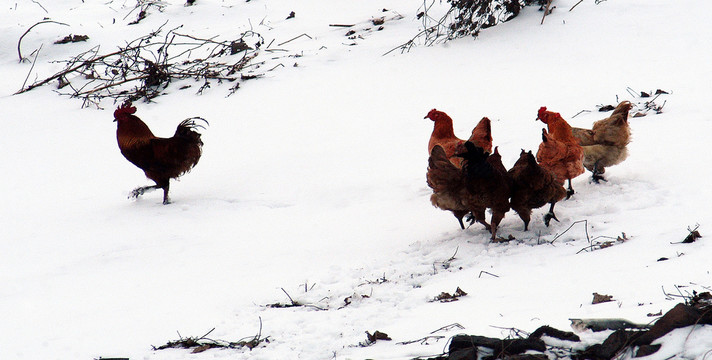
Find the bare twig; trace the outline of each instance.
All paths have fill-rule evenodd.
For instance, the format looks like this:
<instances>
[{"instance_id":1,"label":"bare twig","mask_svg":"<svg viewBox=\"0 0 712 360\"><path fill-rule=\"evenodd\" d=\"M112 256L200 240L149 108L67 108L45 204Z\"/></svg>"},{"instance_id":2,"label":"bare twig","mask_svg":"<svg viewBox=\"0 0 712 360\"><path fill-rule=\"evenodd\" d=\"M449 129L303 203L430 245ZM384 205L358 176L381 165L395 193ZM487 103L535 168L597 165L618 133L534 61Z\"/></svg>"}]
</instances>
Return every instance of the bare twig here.
<instances>
[{"instance_id":1,"label":"bare twig","mask_svg":"<svg viewBox=\"0 0 712 360\"><path fill-rule=\"evenodd\" d=\"M45 12L45 13L49 13L45 7L44 9L44 6L42 4L35 0L30 0L34 3L41 7Z\"/></svg>"},{"instance_id":2,"label":"bare twig","mask_svg":"<svg viewBox=\"0 0 712 360\"><path fill-rule=\"evenodd\" d=\"M479 276L478 274L478 278L481 278L482 274L486 274L491 276L499 278L499 276L486 271L480 271Z\"/></svg>"},{"instance_id":3,"label":"bare twig","mask_svg":"<svg viewBox=\"0 0 712 360\"><path fill-rule=\"evenodd\" d=\"M415 343L428 344L426 343L430 340L435 340L437 341L441 339L445 338L445 336L436 335L430 335L414 340L405 341L396 343L396 344L401 345L407 345Z\"/></svg>"},{"instance_id":4,"label":"bare twig","mask_svg":"<svg viewBox=\"0 0 712 360\"><path fill-rule=\"evenodd\" d=\"M579 0L576 4L571 7L569 11L571 11L581 3L583 2L583 0Z\"/></svg>"},{"instance_id":5,"label":"bare twig","mask_svg":"<svg viewBox=\"0 0 712 360\"><path fill-rule=\"evenodd\" d=\"M69 26L68 24L55 21L51 20L45 20L38 22L33 25L24 32L20 37L18 41L17 48L19 59L20 62L24 62L26 59L22 56L21 49L21 43L24 37L35 27L41 24L49 23L53 23L65 26Z\"/></svg>"},{"instance_id":6,"label":"bare twig","mask_svg":"<svg viewBox=\"0 0 712 360\"><path fill-rule=\"evenodd\" d=\"M550 10L550 6L553 0L547 0L546 6L545 7L544 14L541 21L541 25L543 25L545 19L548 14L549 14Z\"/></svg>"},{"instance_id":7,"label":"bare twig","mask_svg":"<svg viewBox=\"0 0 712 360\"><path fill-rule=\"evenodd\" d=\"M465 327L458 323L454 323L442 327L431 332L429 333L432 334L442 331L449 331L456 328L459 329L465 329Z\"/></svg>"},{"instance_id":8,"label":"bare twig","mask_svg":"<svg viewBox=\"0 0 712 360\"><path fill-rule=\"evenodd\" d=\"M279 44L276 46L281 46L285 44L295 40L301 37L305 36L309 38L309 39L313 39L312 37L305 33L302 34L297 36L293 38Z\"/></svg>"},{"instance_id":9,"label":"bare twig","mask_svg":"<svg viewBox=\"0 0 712 360\"><path fill-rule=\"evenodd\" d=\"M35 57L32 63L32 65L22 86L24 88L33 70L38 57L41 50L43 46L43 44L41 44L39 49L36 52Z\"/></svg>"},{"instance_id":10,"label":"bare twig","mask_svg":"<svg viewBox=\"0 0 712 360\"><path fill-rule=\"evenodd\" d=\"M581 114L585 112L592 112L589 110L581 110L580 112L572 116L571 118L574 118Z\"/></svg>"},{"instance_id":11,"label":"bare twig","mask_svg":"<svg viewBox=\"0 0 712 360\"><path fill-rule=\"evenodd\" d=\"M581 220L573 222L566 230L565 230L560 234L558 234L554 237L555 238L548 243L552 244L567 232L574 226L579 223L584 223L585 232L587 241L591 244L591 241L588 232L587 220Z\"/></svg>"},{"instance_id":12,"label":"bare twig","mask_svg":"<svg viewBox=\"0 0 712 360\"><path fill-rule=\"evenodd\" d=\"M281 289L286 295L289 299L292 305L296 305L299 304L295 302L292 298L286 291L284 288L281 288Z\"/></svg>"}]
</instances>

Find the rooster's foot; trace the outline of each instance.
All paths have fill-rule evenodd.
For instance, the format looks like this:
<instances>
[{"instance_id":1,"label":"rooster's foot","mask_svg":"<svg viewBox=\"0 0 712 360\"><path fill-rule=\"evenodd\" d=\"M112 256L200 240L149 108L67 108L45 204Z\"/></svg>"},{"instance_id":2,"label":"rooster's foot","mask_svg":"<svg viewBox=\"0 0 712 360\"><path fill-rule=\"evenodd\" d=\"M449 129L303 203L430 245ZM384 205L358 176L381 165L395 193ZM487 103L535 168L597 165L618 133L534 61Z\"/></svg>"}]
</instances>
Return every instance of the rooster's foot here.
<instances>
[{"instance_id":1,"label":"rooster's foot","mask_svg":"<svg viewBox=\"0 0 712 360\"><path fill-rule=\"evenodd\" d=\"M137 198L145 193L149 191L155 190L157 188L154 186L147 186L145 187L140 187L136 188L129 193L129 198Z\"/></svg>"},{"instance_id":2,"label":"rooster's foot","mask_svg":"<svg viewBox=\"0 0 712 360\"><path fill-rule=\"evenodd\" d=\"M544 218L544 222L547 227L550 225L550 222L552 219L557 221L558 222L559 222L558 218L556 216L553 212L548 212L550 213L545 214Z\"/></svg>"}]
</instances>

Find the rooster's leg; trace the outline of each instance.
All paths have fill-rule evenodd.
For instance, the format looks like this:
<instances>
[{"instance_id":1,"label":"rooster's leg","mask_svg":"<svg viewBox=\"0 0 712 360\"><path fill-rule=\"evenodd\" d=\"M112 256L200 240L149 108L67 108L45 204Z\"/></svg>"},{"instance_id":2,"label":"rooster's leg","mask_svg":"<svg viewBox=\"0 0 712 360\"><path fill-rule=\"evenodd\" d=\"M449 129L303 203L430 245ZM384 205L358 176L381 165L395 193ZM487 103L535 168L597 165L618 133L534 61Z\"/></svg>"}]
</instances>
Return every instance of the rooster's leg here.
<instances>
[{"instance_id":1,"label":"rooster's leg","mask_svg":"<svg viewBox=\"0 0 712 360\"><path fill-rule=\"evenodd\" d=\"M569 177L568 182L568 186L566 199L568 200L575 192L573 188L572 187L571 180Z\"/></svg>"},{"instance_id":2,"label":"rooster's leg","mask_svg":"<svg viewBox=\"0 0 712 360\"><path fill-rule=\"evenodd\" d=\"M129 198L137 198L142 195L146 192L155 190L159 188L161 188L157 185L151 185L153 186L148 186L140 187L136 188L129 193Z\"/></svg>"},{"instance_id":3,"label":"rooster's leg","mask_svg":"<svg viewBox=\"0 0 712 360\"><path fill-rule=\"evenodd\" d=\"M163 200L163 204L166 205L171 203L170 199L168 195L169 189L169 182L165 182L167 183L163 186L164 193Z\"/></svg>"},{"instance_id":4,"label":"rooster's leg","mask_svg":"<svg viewBox=\"0 0 712 360\"><path fill-rule=\"evenodd\" d=\"M550 222L552 219L557 221L558 223L559 221L554 212L554 208L555 202L552 202L548 213L546 215L545 213L544 219L545 225L548 227L550 224Z\"/></svg>"},{"instance_id":5,"label":"rooster's leg","mask_svg":"<svg viewBox=\"0 0 712 360\"><path fill-rule=\"evenodd\" d=\"M594 167L592 173L592 179L595 183L599 184L601 180L606 181L607 181L602 175L604 171L599 170L599 166L597 161L594 165Z\"/></svg>"}]
</instances>

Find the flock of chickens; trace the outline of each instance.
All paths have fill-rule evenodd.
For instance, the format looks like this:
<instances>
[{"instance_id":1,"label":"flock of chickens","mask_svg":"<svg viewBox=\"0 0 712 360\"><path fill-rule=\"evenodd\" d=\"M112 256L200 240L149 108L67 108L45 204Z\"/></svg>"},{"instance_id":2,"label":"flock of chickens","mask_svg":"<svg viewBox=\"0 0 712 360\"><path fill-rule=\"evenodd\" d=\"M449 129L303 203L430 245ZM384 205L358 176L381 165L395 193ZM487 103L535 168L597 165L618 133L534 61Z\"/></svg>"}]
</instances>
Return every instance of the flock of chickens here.
<instances>
[{"instance_id":1,"label":"flock of chickens","mask_svg":"<svg viewBox=\"0 0 712 360\"><path fill-rule=\"evenodd\" d=\"M433 191L431 202L435 207L452 212L464 230L463 218L469 214L469 223L480 222L490 231L492 240L496 240L497 229L506 212L512 209L517 212L527 231L531 218L532 210L550 203L550 208L544 219L546 226L553 219L558 221L554 213L554 205L559 201L572 195L571 179L584 173L584 167L592 172L594 181L605 180L602 175L607 167L620 163L627 157L627 145L630 140L628 117L632 104L626 100L617 106L610 117L594 123L592 129L573 128L557 113L549 111L544 107L539 109L537 119L547 124L548 129L542 129L542 142L535 157L531 152L522 150L519 158L511 169L507 170L502 163L498 148L492 149L491 120L485 117L477 125L467 141L457 138L454 133L452 120L446 113L433 109L425 117L434 121L434 128L428 145L430 154L426 181ZM135 188L129 196L136 198L148 191L162 188L164 205L170 203L169 194L170 179L174 179L193 169L201 157L203 141L196 129L204 127L194 122L203 118L189 118L179 124L172 138L157 138L142 120L135 115L136 109L128 100L114 111L114 120L117 124L117 142L122 155L129 161L144 171L146 177L154 181L155 185ZM489 224L485 218L486 209L493 211ZM568 179L568 190L563 187Z\"/></svg>"},{"instance_id":2,"label":"flock of chickens","mask_svg":"<svg viewBox=\"0 0 712 360\"><path fill-rule=\"evenodd\" d=\"M464 230L463 218L469 214L469 223L480 222L491 232L491 240L496 240L497 229L506 212L513 208L522 220L526 232L531 219L532 210L550 204L549 211L544 217L545 226L549 226L551 219L558 220L554 213L554 205L564 198L568 199L574 192L570 180L590 170L595 183L604 179L605 168L622 162L627 156L627 145L630 140L628 116L633 104L624 100L615 109L610 117L594 122L592 129L573 128L557 113L549 111L544 107L539 109L537 119L547 124L547 129L542 129L542 141L536 154L522 150L519 158L511 169L507 170L502 163L497 146L492 151L491 121L486 117L480 120L467 141L457 138L454 133L452 120L446 113L433 109L425 117L434 121L434 129L428 145L430 156L428 161L427 182L432 189L431 201L434 206L453 213ZM486 209L491 209L492 214L490 224L485 219ZM568 180L568 189L563 188Z\"/></svg>"}]
</instances>

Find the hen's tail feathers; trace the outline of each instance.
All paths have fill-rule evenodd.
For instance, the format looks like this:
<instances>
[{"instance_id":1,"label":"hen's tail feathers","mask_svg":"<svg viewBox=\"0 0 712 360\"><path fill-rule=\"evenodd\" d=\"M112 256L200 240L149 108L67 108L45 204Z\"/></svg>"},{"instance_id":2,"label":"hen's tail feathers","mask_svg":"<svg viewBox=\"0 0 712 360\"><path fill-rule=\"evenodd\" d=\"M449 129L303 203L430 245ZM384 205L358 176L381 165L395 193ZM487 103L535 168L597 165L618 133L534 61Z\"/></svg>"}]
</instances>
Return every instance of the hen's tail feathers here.
<instances>
[{"instance_id":1,"label":"hen's tail feathers","mask_svg":"<svg viewBox=\"0 0 712 360\"><path fill-rule=\"evenodd\" d=\"M464 144L468 152L458 155L464 158L463 167L467 176L470 178L490 178L493 174L493 167L486 161L490 154L486 152L482 148L475 145L472 142L468 141Z\"/></svg>"}]
</instances>

